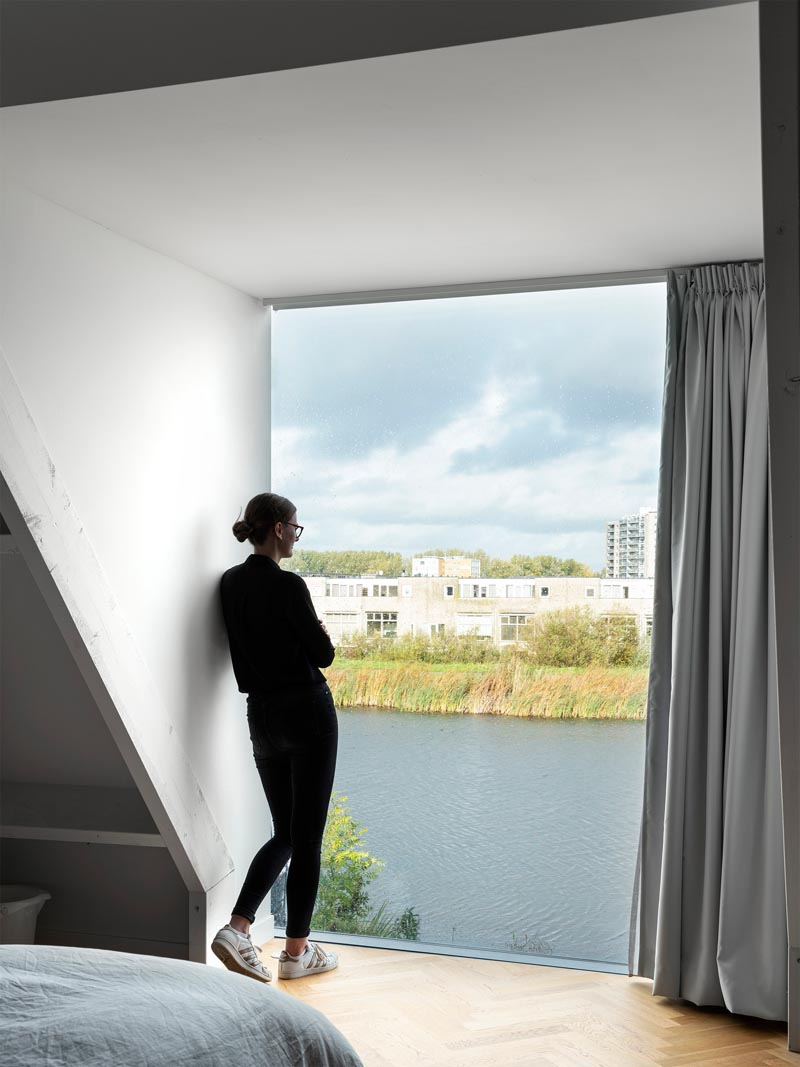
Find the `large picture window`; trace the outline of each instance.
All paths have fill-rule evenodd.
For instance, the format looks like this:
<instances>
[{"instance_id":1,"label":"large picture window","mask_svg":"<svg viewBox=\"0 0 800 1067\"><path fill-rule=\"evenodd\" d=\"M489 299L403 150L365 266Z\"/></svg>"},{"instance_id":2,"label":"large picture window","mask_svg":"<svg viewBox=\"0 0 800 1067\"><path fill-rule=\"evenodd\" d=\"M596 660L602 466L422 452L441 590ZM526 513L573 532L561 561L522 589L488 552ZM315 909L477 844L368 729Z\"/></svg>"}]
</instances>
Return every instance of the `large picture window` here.
<instances>
[{"instance_id":1,"label":"large picture window","mask_svg":"<svg viewBox=\"0 0 800 1067\"><path fill-rule=\"evenodd\" d=\"M666 311L665 284L648 283L277 309L272 318L272 489L292 499L305 532L287 566L306 578L318 615L326 619L338 654L325 673L337 704L340 727L336 785L339 795L332 849L347 827L374 864L369 880L343 851L334 862L349 896L324 883L311 928L335 937L376 938L514 959L597 961L624 970L641 807Z\"/></svg>"}]
</instances>

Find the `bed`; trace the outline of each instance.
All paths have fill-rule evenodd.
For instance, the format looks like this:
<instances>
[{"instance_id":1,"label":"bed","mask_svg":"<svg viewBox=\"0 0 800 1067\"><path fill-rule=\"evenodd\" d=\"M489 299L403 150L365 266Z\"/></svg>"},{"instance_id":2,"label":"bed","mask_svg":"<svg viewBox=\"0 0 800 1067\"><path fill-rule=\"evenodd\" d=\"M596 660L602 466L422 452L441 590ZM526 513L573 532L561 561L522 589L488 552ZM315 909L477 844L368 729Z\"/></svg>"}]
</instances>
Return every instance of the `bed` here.
<instances>
[{"instance_id":1,"label":"bed","mask_svg":"<svg viewBox=\"0 0 800 1067\"><path fill-rule=\"evenodd\" d=\"M213 966L166 958L104 950L40 945L0 945L0 1043L2 1067L259 1067L364 1067L349 1042L320 1012L278 988Z\"/></svg>"}]
</instances>

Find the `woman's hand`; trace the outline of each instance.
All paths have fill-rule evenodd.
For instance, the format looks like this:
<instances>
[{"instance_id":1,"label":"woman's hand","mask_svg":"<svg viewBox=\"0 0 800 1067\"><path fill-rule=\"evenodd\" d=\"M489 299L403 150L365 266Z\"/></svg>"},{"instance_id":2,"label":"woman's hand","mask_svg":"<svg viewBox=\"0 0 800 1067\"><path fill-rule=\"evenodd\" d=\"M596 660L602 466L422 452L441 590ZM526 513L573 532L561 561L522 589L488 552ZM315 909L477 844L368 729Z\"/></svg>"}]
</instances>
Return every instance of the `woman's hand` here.
<instances>
[{"instance_id":1,"label":"woman's hand","mask_svg":"<svg viewBox=\"0 0 800 1067\"><path fill-rule=\"evenodd\" d=\"M322 619L318 620L323 631L330 640L330 635L328 630L325 624Z\"/></svg>"}]
</instances>

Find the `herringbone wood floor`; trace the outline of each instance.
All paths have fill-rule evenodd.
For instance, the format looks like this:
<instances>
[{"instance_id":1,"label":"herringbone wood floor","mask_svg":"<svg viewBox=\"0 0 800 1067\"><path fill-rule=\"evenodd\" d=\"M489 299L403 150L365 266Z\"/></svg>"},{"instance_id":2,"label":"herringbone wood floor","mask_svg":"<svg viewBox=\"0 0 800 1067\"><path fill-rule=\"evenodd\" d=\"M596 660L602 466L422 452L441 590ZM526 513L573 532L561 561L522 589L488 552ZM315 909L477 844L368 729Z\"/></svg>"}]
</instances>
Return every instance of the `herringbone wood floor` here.
<instances>
[{"instance_id":1,"label":"herringbone wood floor","mask_svg":"<svg viewBox=\"0 0 800 1067\"><path fill-rule=\"evenodd\" d=\"M368 1067L655 1067L800 1067L800 1056L786 1051L786 1025L733 1015L717 1009L698 1009L684 1002L653 997L649 980L600 973L357 947L331 945L340 956L339 970L306 979L275 983L277 988L318 1008L348 1037ZM265 958L283 946L278 938L264 945ZM267 960L276 976L276 960Z\"/></svg>"}]
</instances>

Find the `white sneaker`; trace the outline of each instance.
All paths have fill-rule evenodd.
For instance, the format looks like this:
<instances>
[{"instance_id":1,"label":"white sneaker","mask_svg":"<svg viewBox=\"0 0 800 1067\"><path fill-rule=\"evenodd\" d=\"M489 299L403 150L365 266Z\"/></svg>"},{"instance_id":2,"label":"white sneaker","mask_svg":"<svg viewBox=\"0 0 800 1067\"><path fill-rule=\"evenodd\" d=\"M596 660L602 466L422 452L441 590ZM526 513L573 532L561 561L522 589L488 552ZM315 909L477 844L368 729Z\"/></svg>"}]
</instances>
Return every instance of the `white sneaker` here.
<instances>
[{"instance_id":1,"label":"white sneaker","mask_svg":"<svg viewBox=\"0 0 800 1067\"><path fill-rule=\"evenodd\" d=\"M289 979L300 978L332 970L338 966L338 956L334 953L326 953L315 943L309 941L300 957L292 957L283 949L279 955L278 974L279 979Z\"/></svg>"},{"instance_id":2,"label":"white sneaker","mask_svg":"<svg viewBox=\"0 0 800 1067\"><path fill-rule=\"evenodd\" d=\"M272 975L259 958L260 948L253 944L250 934L245 935L227 924L215 934L210 948L227 969L266 982L271 981Z\"/></svg>"}]
</instances>

